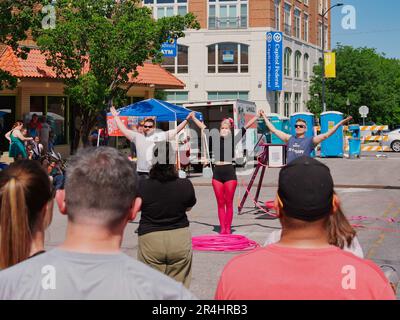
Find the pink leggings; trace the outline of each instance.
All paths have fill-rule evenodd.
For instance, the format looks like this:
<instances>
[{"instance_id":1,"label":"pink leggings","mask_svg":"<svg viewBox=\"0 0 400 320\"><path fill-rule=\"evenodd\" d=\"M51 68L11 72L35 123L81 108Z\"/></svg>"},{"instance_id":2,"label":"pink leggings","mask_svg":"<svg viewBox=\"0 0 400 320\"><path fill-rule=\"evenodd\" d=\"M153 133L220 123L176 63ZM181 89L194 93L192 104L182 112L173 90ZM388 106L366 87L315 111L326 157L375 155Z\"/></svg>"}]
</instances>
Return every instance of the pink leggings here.
<instances>
[{"instance_id":1,"label":"pink leggings","mask_svg":"<svg viewBox=\"0 0 400 320\"><path fill-rule=\"evenodd\" d=\"M233 200L235 192L237 185L237 180L231 180L224 183L214 179L212 179L212 184L215 194L218 206L218 215L220 223L220 234L231 234L231 226L233 218Z\"/></svg>"}]
</instances>

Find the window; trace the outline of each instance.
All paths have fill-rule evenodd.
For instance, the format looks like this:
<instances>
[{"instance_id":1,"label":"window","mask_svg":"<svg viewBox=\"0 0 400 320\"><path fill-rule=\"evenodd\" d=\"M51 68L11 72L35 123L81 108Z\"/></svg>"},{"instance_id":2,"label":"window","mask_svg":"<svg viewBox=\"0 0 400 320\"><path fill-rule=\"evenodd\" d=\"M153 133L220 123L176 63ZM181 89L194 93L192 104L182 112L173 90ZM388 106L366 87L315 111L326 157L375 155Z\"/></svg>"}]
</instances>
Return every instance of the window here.
<instances>
[{"instance_id":1,"label":"window","mask_svg":"<svg viewBox=\"0 0 400 320\"><path fill-rule=\"evenodd\" d=\"M178 102L187 102L188 100L188 92L186 91L166 91L166 101L175 103Z\"/></svg>"},{"instance_id":2,"label":"window","mask_svg":"<svg viewBox=\"0 0 400 320\"><path fill-rule=\"evenodd\" d=\"M295 9L294 12L294 33L295 37L300 39L301 37L301 11L297 9Z\"/></svg>"},{"instance_id":3,"label":"window","mask_svg":"<svg viewBox=\"0 0 400 320\"><path fill-rule=\"evenodd\" d=\"M249 100L249 92L247 91L224 91L220 92L208 92L208 100L230 100L234 99Z\"/></svg>"},{"instance_id":4,"label":"window","mask_svg":"<svg viewBox=\"0 0 400 320\"><path fill-rule=\"evenodd\" d=\"M323 0L318 0L318 12L321 16L323 13Z\"/></svg>"},{"instance_id":5,"label":"window","mask_svg":"<svg viewBox=\"0 0 400 320\"><path fill-rule=\"evenodd\" d=\"M172 73L188 73L188 46L180 45L178 45L178 50L177 57L164 57L163 59L162 66L168 71Z\"/></svg>"},{"instance_id":6,"label":"window","mask_svg":"<svg viewBox=\"0 0 400 320\"><path fill-rule=\"evenodd\" d=\"M67 144L67 120L66 122L67 114L67 98L62 96L30 96L30 113L26 120L30 121L31 114L36 113L39 117L45 115L47 123L49 124L51 129L50 133L53 137L54 145Z\"/></svg>"},{"instance_id":7,"label":"window","mask_svg":"<svg viewBox=\"0 0 400 320\"><path fill-rule=\"evenodd\" d=\"M280 112L280 93L279 91L275 91L274 94L274 105L272 111L272 113L275 113L279 114Z\"/></svg>"},{"instance_id":8,"label":"window","mask_svg":"<svg viewBox=\"0 0 400 320\"><path fill-rule=\"evenodd\" d=\"M67 123L66 119L67 115L67 111L66 104L67 106L67 101L66 97L47 97L48 101L47 106L47 110L46 114L47 118L47 122L49 123L54 136L55 145L63 144L66 143L66 135L67 129L66 127Z\"/></svg>"},{"instance_id":9,"label":"window","mask_svg":"<svg viewBox=\"0 0 400 320\"><path fill-rule=\"evenodd\" d=\"M325 35L324 42L325 48L328 48L328 29L326 25L325 28Z\"/></svg>"},{"instance_id":10,"label":"window","mask_svg":"<svg viewBox=\"0 0 400 320\"><path fill-rule=\"evenodd\" d=\"M221 43L208 46L208 73L248 73L248 66L249 62L248 53L248 45L236 43L225 43Z\"/></svg>"},{"instance_id":11,"label":"window","mask_svg":"<svg viewBox=\"0 0 400 320\"><path fill-rule=\"evenodd\" d=\"M300 112L301 102L301 93L295 93L294 110L295 113Z\"/></svg>"},{"instance_id":12,"label":"window","mask_svg":"<svg viewBox=\"0 0 400 320\"><path fill-rule=\"evenodd\" d=\"M178 5L177 14L180 15L184 16L185 15L188 13L187 6L185 5Z\"/></svg>"},{"instance_id":13,"label":"window","mask_svg":"<svg viewBox=\"0 0 400 320\"><path fill-rule=\"evenodd\" d=\"M304 54L304 63L303 67L304 73L304 80L308 81L309 79L309 56L308 54Z\"/></svg>"},{"instance_id":14,"label":"window","mask_svg":"<svg viewBox=\"0 0 400 320\"><path fill-rule=\"evenodd\" d=\"M280 29L280 18L281 8L280 10L281 1L279 0L275 0L275 29L279 31Z\"/></svg>"},{"instance_id":15,"label":"window","mask_svg":"<svg viewBox=\"0 0 400 320\"><path fill-rule=\"evenodd\" d=\"M284 57L284 75L288 77L292 76L291 75L291 62L292 50L289 48L285 48Z\"/></svg>"},{"instance_id":16,"label":"window","mask_svg":"<svg viewBox=\"0 0 400 320\"><path fill-rule=\"evenodd\" d=\"M303 26L304 32L304 41L308 42L309 40L309 18L308 14L304 13L304 19L303 17L304 24L304 28Z\"/></svg>"},{"instance_id":17,"label":"window","mask_svg":"<svg viewBox=\"0 0 400 320\"><path fill-rule=\"evenodd\" d=\"M188 10L187 4L188 0L144 0L144 4L148 6L153 9L153 14L154 18L159 19L165 17L170 17L176 15L183 15L187 14Z\"/></svg>"},{"instance_id":18,"label":"window","mask_svg":"<svg viewBox=\"0 0 400 320\"><path fill-rule=\"evenodd\" d=\"M157 19L159 19L165 17L170 17L174 16L174 7L172 6L163 7L165 6L161 7L157 7Z\"/></svg>"},{"instance_id":19,"label":"window","mask_svg":"<svg viewBox=\"0 0 400 320\"><path fill-rule=\"evenodd\" d=\"M228 29L243 28L247 28L248 13L247 12L248 7L247 0L209 0L208 13L208 25L209 29Z\"/></svg>"},{"instance_id":20,"label":"window","mask_svg":"<svg viewBox=\"0 0 400 320\"><path fill-rule=\"evenodd\" d=\"M44 112L45 114L46 97L44 96L31 96L30 99L30 111L31 113L35 113L43 115Z\"/></svg>"},{"instance_id":21,"label":"window","mask_svg":"<svg viewBox=\"0 0 400 320\"><path fill-rule=\"evenodd\" d=\"M303 1L306 6L310 5L309 4L309 1L307 0L305 0Z\"/></svg>"},{"instance_id":22,"label":"window","mask_svg":"<svg viewBox=\"0 0 400 320\"><path fill-rule=\"evenodd\" d=\"M285 34L289 35L290 37L291 33L291 7L289 4L285 3L284 10L284 30Z\"/></svg>"},{"instance_id":23,"label":"window","mask_svg":"<svg viewBox=\"0 0 400 320\"><path fill-rule=\"evenodd\" d=\"M289 117L290 113L291 105L291 93L285 93L284 96L284 115L285 117Z\"/></svg>"},{"instance_id":24,"label":"window","mask_svg":"<svg viewBox=\"0 0 400 320\"><path fill-rule=\"evenodd\" d=\"M298 51L296 51L295 56L295 76L296 78L300 78L301 74L301 58L302 56L300 52Z\"/></svg>"},{"instance_id":25,"label":"window","mask_svg":"<svg viewBox=\"0 0 400 320\"><path fill-rule=\"evenodd\" d=\"M240 27L243 28L247 28L247 4L245 3L241 3L240 18Z\"/></svg>"}]
</instances>

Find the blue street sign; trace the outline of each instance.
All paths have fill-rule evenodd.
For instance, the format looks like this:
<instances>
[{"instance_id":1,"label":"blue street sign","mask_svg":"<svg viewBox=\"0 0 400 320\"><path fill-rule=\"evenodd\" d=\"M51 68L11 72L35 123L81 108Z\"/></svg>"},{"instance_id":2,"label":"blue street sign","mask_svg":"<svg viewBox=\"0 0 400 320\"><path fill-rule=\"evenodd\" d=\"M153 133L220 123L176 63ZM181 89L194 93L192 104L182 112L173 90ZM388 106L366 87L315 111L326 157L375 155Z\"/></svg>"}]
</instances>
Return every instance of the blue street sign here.
<instances>
[{"instance_id":1,"label":"blue street sign","mask_svg":"<svg viewBox=\"0 0 400 320\"><path fill-rule=\"evenodd\" d=\"M282 32L267 32L267 40L266 44L267 48L266 56L267 60L267 71L266 69L267 77L266 81L267 83L267 91L282 91L283 75L283 39Z\"/></svg>"},{"instance_id":2,"label":"blue street sign","mask_svg":"<svg viewBox=\"0 0 400 320\"><path fill-rule=\"evenodd\" d=\"M161 45L161 52L163 53L164 57L176 57L177 55L177 39L171 38L168 39L168 40Z\"/></svg>"}]
</instances>

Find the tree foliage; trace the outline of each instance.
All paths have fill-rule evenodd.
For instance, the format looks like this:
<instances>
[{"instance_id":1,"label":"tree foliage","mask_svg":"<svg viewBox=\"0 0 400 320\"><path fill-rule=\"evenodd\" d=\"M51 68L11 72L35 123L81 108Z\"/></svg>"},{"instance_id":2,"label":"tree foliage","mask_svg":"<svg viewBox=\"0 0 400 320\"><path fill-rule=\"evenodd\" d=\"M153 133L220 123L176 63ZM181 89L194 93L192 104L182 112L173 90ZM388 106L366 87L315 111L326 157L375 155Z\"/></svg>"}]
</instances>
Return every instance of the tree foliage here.
<instances>
[{"instance_id":1,"label":"tree foliage","mask_svg":"<svg viewBox=\"0 0 400 320\"><path fill-rule=\"evenodd\" d=\"M21 46L19 46L19 41L26 40L27 38L27 31L33 27L39 25L39 20L38 11L34 10L40 1L30 0L2 0L0 3L0 43L11 47L17 55L19 57L26 59L29 48ZM7 72L0 69L0 90L5 88L14 89L17 83L17 79Z\"/></svg>"},{"instance_id":2,"label":"tree foliage","mask_svg":"<svg viewBox=\"0 0 400 320\"><path fill-rule=\"evenodd\" d=\"M336 78L332 78L326 79L326 100L327 110L339 111L354 117L356 122L362 123L358 110L360 106L365 105L369 107L368 120L380 124L394 125L400 123L400 60L387 58L382 54L378 54L375 49L367 48L354 48L350 46L346 46L338 45L334 51L336 52ZM321 66L314 66L314 75L311 80L310 93L311 100L308 103L308 109L313 113L318 114L322 111L321 90ZM347 99L350 103L350 106L346 105Z\"/></svg>"}]
</instances>

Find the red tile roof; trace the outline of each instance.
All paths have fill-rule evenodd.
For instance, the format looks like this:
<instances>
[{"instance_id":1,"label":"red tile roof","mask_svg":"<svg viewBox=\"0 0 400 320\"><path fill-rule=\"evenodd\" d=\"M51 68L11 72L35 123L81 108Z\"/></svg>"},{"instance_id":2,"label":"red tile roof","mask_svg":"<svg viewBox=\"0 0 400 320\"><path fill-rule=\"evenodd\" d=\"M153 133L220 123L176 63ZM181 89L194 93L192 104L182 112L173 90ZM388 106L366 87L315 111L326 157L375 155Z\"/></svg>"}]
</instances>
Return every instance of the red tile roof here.
<instances>
[{"instance_id":1,"label":"red tile roof","mask_svg":"<svg viewBox=\"0 0 400 320\"><path fill-rule=\"evenodd\" d=\"M158 86L163 87L167 87L171 86L171 88L177 87L184 88L185 84L169 72L163 68L159 65L154 64L150 63L144 63L144 66L140 66L137 68L138 74L137 78L132 79L132 75L130 76L130 80L137 84L149 85L153 84L157 87Z\"/></svg>"},{"instance_id":2,"label":"red tile roof","mask_svg":"<svg viewBox=\"0 0 400 320\"><path fill-rule=\"evenodd\" d=\"M0 69L7 71L13 75L20 78L57 78L56 74L52 69L46 65L46 60L45 55L41 53L39 49L31 49L26 60L17 57L11 48L7 46L7 48L0 57ZM144 66L139 66L137 70L139 74L135 79L130 76L130 81L138 85L153 85L159 88L184 88L185 84L173 75L164 69L159 65L155 65L151 63L144 63Z\"/></svg>"}]
</instances>

